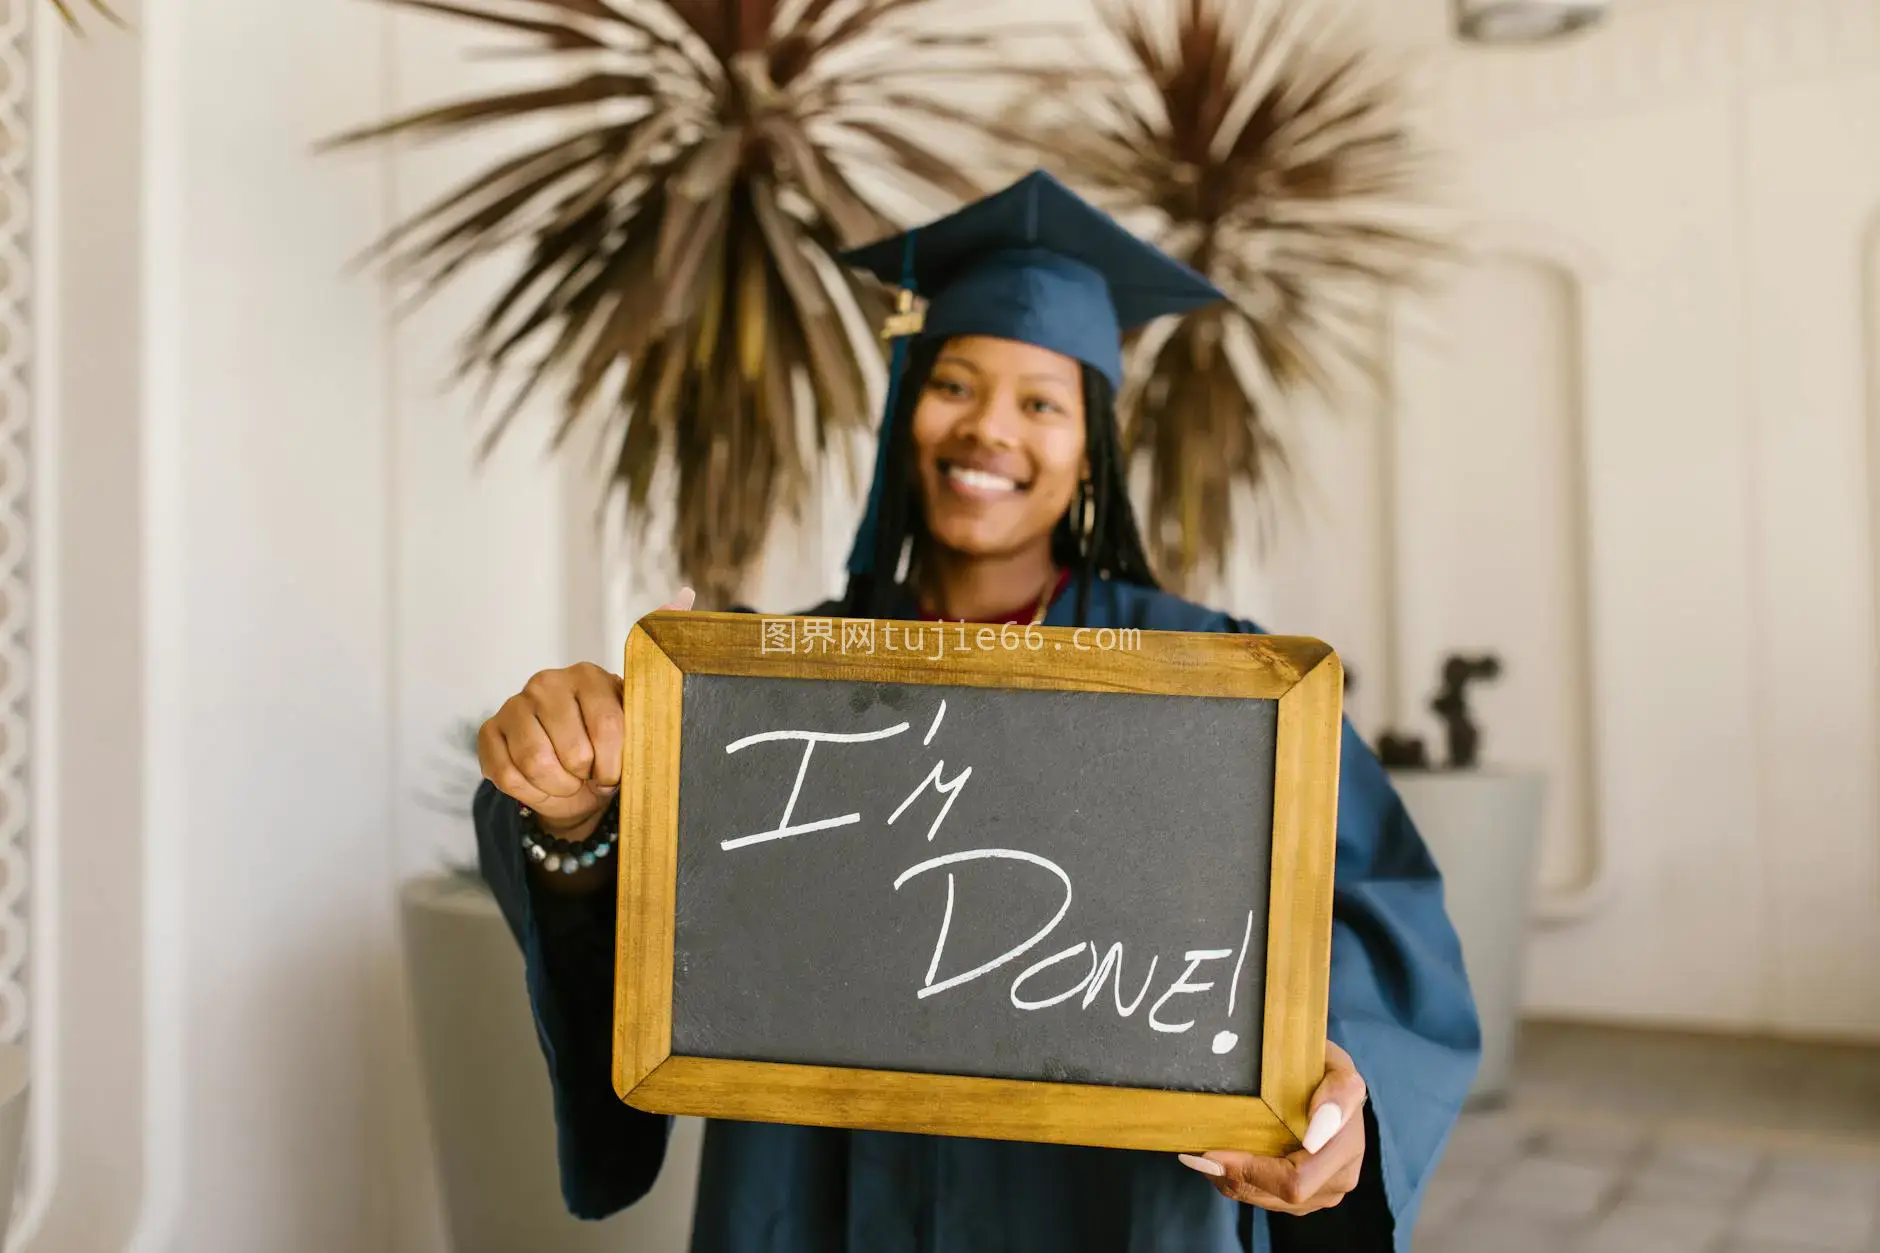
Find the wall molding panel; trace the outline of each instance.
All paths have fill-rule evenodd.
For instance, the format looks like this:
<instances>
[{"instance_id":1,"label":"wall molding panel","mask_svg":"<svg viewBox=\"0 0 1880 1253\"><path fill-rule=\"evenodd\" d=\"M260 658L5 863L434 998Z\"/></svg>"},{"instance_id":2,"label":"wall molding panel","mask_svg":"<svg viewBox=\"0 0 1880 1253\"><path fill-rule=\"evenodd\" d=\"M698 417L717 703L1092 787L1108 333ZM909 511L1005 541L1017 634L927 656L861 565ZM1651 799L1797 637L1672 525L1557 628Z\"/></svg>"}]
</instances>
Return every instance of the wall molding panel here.
<instances>
[{"instance_id":1,"label":"wall molding panel","mask_svg":"<svg viewBox=\"0 0 1880 1253\"><path fill-rule=\"evenodd\" d=\"M1431 725L1424 706L1437 661L1445 650L1487 648L1503 658L1506 677L1475 696L1489 730L1489 759L1498 765L1545 769L1549 777L1543 875L1549 886L1536 907L1540 921L1578 922L1603 905L1611 889L1611 860L1601 823L1599 744L1601 673L1596 661L1590 491L1588 475L1593 327L1602 261L1572 234L1503 221L1471 235L1470 265L1421 317L1438 317L1428 331L1402 323L1392 380L1397 412L1377 445L1384 493L1384 544L1390 559L1380 596L1393 625L1389 669L1400 684L1393 703L1417 728Z\"/></svg>"},{"instance_id":2,"label":"wall molding panel","mask_svg":"<svg viewBox=\"0 0 1880 1253\"><path fill-rule=\"evenodd\" d=\"M35 322L42 287L34 255L38 230L41 91L38 77L40 11L30 0L0 0L0 195L0 1042L28 1046L34 1072L46 1072L56 1059L51 1022L41 1023L43 962L30 921L49 906L39 861L43 737L38 724L46 675L37 648L45 618L39 592L39 495L47 480L40 454L38 393L42 371ZM48 1111L33 1106L14 1227L27 1235L43 1217L51 1178L53 1120Z\"/></svg>"},{"instance_id":3,"label":"wall molding panel","mask_svg":"<svg viewBox=\"0 0 1880 1253\"><path fill-rule=\"evenodd\" d=\"M1859 244L1858 270L1861 281L1861 346L1864 368L1864 408L1862 427L1865 442L1866 536L1870 619L1877 649L1880 649L1880 204L1869 210L1866 228ZM1876 723L1880 723L1880 651L1869 657L1872 712ZM1876 911L1880 909L1880 877L1872 883ZM1880 777L1880 756L1873 763L1874 774ZM1876 844L1880 846L1880 828L1872 833ZM1875 743L1880 746L1880 728L1876 728Z\"/></svg>"}]
</instances>

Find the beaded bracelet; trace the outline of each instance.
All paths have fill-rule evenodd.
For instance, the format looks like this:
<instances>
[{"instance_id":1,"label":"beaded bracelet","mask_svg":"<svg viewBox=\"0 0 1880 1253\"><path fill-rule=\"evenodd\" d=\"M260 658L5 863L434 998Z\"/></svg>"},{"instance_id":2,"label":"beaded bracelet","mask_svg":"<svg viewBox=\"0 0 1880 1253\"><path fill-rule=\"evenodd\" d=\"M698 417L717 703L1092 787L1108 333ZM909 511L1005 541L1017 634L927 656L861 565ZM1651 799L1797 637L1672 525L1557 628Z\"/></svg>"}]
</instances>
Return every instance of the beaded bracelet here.
<instances>
[{"instance_id":1,"label":"beaded bracelet","mask_svg":"<svg viewBox=\"0 0 1880 1253\"><path fill-rule=\"evenodd\" d=\"M529 857L549 873L573 874L593 866L611 854L618 839L619 804L617 797L594 831L583 841L568 841L551 837L542 832L533 811L526 807L520 809L522 844Z\"/></svg>"}]
</instances>

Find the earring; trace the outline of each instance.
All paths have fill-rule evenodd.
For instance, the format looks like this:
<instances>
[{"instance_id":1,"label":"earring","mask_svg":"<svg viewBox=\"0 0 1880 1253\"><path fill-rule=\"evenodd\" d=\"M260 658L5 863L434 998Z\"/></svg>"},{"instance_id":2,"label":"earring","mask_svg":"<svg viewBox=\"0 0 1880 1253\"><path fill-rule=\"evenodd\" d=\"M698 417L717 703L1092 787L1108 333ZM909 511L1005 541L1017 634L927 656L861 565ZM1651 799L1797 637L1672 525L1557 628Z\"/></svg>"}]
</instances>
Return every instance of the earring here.
<instances>
[{"instance_id":1,"label":"earring","mask_svg":"<svg viewBox=\"0 0 1880 1253\"><path fill-rule=\"evenodd\" d=\"M1087 477L1080 483L1078 496L1081 519L1080 531L1087 546L1094 529L1096 512L1093 485Z\"/></svg>"}]
</instances>

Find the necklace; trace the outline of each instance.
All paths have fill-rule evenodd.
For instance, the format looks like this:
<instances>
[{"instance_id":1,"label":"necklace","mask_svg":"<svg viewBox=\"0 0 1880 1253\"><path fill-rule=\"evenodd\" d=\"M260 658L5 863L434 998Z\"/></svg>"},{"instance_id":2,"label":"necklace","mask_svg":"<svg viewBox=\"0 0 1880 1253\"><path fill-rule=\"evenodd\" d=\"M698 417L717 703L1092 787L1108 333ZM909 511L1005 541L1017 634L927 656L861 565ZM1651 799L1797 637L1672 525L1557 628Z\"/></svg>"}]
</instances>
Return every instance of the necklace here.
<instances>
[{"instance_id":1,"label":"necklace","mask_svg":"<svg viewBox=\"0 0 1880 1253\"><path fill-rule=\"evenodd\" d=\"M1060 584L1061 574L1056 570L1044 586L1037 603L1030 625L1040 625L1047 615L1052 600Z\"/></svg>"}]
</instances>

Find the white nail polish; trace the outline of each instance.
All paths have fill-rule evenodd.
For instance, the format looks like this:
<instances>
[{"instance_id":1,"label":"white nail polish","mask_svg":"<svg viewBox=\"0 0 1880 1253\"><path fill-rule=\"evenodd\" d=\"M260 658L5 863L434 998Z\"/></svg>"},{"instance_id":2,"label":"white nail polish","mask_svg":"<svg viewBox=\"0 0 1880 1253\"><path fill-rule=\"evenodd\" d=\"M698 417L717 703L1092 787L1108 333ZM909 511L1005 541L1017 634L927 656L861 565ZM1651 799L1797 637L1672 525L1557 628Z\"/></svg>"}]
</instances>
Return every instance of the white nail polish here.
<instances>
[{"instance_id":1,"label":"white nail polish","mask_svg":"<svg viewBox=\"0 0 1880 1253\"><path fill-rule=\"evenodd\" d=\"M1327 1103L1319 1108L1311 1118L1302 1141L1305 1151L1315 1155L1337 1134L1344 1122L1343 1110L1335 1104Z\"/></svg>"},{"instance_id":2,"label":"white nail polish","mask_svg":"<svg viewBox=\"0 0 1880 1253\"><path fill-rule=\"evenodd\" d=\"M1178 1159L1185 1165L1199 1172L1216 1177L1222 1176L1225 1172L1224 1167L1220 1164L1204 1158L1186 1154L1178 1154Z\"/></svg>"}]
</instances>

